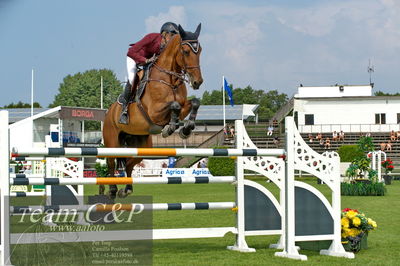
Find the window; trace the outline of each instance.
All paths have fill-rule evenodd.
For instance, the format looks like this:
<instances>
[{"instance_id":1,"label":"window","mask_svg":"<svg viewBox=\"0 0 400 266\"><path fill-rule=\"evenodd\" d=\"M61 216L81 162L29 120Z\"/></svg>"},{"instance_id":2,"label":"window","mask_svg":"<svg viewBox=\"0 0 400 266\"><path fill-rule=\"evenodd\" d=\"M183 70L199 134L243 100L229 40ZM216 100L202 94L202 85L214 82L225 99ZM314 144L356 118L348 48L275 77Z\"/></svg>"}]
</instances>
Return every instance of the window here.
<instances>
[{"instance_id":1,"label":"window","mask_svg":"<svg viewBox=\"0 0 400 266\"><path fill-rule=\"evenodd\" d=\"M397 124L400 124L400 113L397 113Z\"/></svg>"},{"instance_id":2,"label":"window","mask_svg":"<svg viewBox=\"0 0 400 266\"><path fill-rule=\"evenodd\" d=\"M385 113L381 113L379 114L375 114L375 124L386 124L386 115Z\"/></svg>"},{"instance_id":3,"label":"window","mask_svg":"<svg viewBox=\"0 0 400 266\"><path fill-rule=\"evenodd\" d=\"M314 115L312 114L305 114L305 125L314 125Z\"/></svg>"}]
</instances>

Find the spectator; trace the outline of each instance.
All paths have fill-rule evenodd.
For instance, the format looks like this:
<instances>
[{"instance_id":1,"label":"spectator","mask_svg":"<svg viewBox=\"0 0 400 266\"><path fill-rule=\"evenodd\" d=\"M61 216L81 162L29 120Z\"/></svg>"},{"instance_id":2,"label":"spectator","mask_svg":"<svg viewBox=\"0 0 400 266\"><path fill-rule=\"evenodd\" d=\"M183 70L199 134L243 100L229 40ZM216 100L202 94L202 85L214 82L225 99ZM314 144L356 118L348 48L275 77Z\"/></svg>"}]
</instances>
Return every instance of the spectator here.
<instances>
[{"instance_id":1,"label":"spectator","mask_svg":"<svg viewBox=\"0 0 400 266\"><path fill-rule=\"evenodd\" d=\"M380 143L380 147L381 151L384 151L386 147L386 143L382 143L384 142Z\"/></svg>"},{"instance_id":2,"label":"spectator","mask_svg":"<svg viewBox=\"0 0 400 266\"><path fill-rule=\"evenodd\" d=\"M392 141L396 141L396 134L393 129L390 133L390 140Z\"/></svg>"},{"instance_id":3,"label":"spectator","mask_svg":"<svg viewBox=\"0 0 400 266\"><path fill-rule=\"evenodd\" d=\"M224 134L226 140L227 139L229 138L228 133L227 126L225 126L223 130L224 130Z\"/></svg>"},{"instance_id":4,"label":"spectator","mask_svg":"<svg viewBox=\"0 0 400 266\"><path fill-rule=\"evenodd\" d=\"M199 162L201 162L200 167L202 168L206 168L207 167L205 159L203 160Z\"/></svg>"},{"instance_id":5,"label":"spectator","mask_svg":"<svg viewBox=\"0 0 400 266\"><path fill-rule=\"evenodd\" d=\"M322 138L322 134L320 133L318 133L316 137L317 140L321 140Z\"/></svg>"},{"instance_id":6,"label":"spectator","mask_svg":"<svg viewBox=\"0 0 400 266\"><path fill-rule=\"evenodd\" d=\"M321 138L319 141L320 147L323 148L324 146L324 140Z\"/></svg>"},{"instance_id":7,"label":"spectator","mask_svg":"<svg viewBox=\"0 0 400 266\"><path fill-rule=\"evenodd\" d=\"M328 138L326 138L325 143L325 149L330 149L331 147L330 139Z\"/></svg>"},{"instance_id":8,"label":"spectator","mask_svg":"<svg viewBox=\"0 0 400 266\"><path fill-rule=\"evenodd\" d=\"M365 137L371 137L371 133L369 132L368 131L365 135Z\"/></svg>"},{"instance_id":9,"label":"spectator","mask_svg":"<svg viewBox=\"0 0 400 266\"><path fill-rule=\"evenodd\" d=\"M312 143L314 138L311 133L309 135L308 133L309 142Z\"/></svg>"},{"instance_id":10,"label":"spectator","mask_svg":"<svg viewBox=\"0 0 400 266\"><path fill-rule=\"evenodd\" d=\"M273 134L273 129L274 129L272 125L269 125L267 129L267 136L272 136Z\"/></svg>"},{"instance_id":11,"label":"spectator","mask_svg":"<svg viewBox=\"0 0 400 266\"><path fill-rule=\"evenodd\" d=\"M397 133L397 138L396 138L398 142L400 139L400 130L398 131L397 131L396 135Z\"/></svg>"},{"instance_id":12,"label":"spectator","mask_svg":"<svg viewBox=\"0 0 400 266\"><path fill-rule=\"evenodd\" d=\"M162 168L167 168L168 166L166 162L163 162L162 164Z\"/></svg>"},{"instance_id":13,"label":"spectator","mask_svg":"<svg viewBox=\"0 0 400 266\"><path fill-rule=\"evenodd\" d=\"M337 131L334 131L332 134L332 141L337 141L338 139L338 135Z\"/></svg>"},{"instance_id":14,"label":"spectator","mask_svg":"<svg viewBox=\"0 0 400 266\"><path fill-rule=\"evenodd\" d=\"M392 151L392 145L390 139L386 145L386 150L388 151Z\"/></svg>"},{"instance_id":15,"label":"spectator","mask_svg":"<svg viewBox=\"0 0 400 266\"><path fill-rule=\"evenodd\" d=\"M273 122L273 126L274 128L278 128L278 123L277 119L274 119Z\"/></svg>"},{"instance_id":16,"label":"spectator","mask_svg":"<svg viewBox=\"0 0 400 266\"><path fill-rule=\"evenodd\" d=\"M232 139L235 135L235 131L233 126L231 126L230 128L230 132Z\"/></svg>"},{"instance_id":17,"label":"spectator","mask_svg":"<svg viewBox=\"0 0 400 266\"><path fill-rule=\"evenodd\" d=\"M278 148L280 143L279 139L276 135L273 140L274 145Z\"/></svg>"},{"instance_id":18,"label":"spectator","mask_svg":"<svg viewBox=\"0 0 400 266\"><path fill-rule=\"evenodd\" d=\"M344 139L345 135L343 131L341 130L339 133L339 142L340 140L344 142Z\"/></svg>"}]
</instances>

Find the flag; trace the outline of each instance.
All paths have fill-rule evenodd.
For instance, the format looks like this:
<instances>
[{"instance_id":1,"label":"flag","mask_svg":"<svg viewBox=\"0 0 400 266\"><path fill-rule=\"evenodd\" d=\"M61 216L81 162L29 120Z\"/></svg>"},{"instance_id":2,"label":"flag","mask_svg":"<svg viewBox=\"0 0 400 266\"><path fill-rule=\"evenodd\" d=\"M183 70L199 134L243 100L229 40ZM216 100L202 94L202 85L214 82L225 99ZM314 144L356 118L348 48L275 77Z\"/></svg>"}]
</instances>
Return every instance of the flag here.
<instances>
[{"instance_id":1,"label":"flag","mask_svg":"<svg viewBox=\"0 0 400 266\"><path fill-rule=\"evenodd\" d=\"M224 80L223 84L224 82L223 86L225 91L227 92L231 106L234 106L233 95L232 89L229 87L227 82L224 76L223 80Z\"/></svg>"}]
</instances>

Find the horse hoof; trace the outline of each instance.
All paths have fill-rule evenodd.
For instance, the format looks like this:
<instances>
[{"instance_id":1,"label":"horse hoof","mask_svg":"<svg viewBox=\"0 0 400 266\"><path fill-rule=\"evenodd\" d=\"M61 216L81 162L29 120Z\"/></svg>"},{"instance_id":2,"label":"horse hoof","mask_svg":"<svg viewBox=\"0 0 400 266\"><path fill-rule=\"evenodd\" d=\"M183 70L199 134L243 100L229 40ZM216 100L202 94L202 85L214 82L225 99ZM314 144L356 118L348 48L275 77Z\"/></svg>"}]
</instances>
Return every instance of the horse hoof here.
<instances>
[{"instance_id":1,"label":"horse hoof","mask_svg":"<svg viewBox=\"0 0 400 266\"><path fill-rule=\"evenodd\" d=\"M168 126L167 126L163 128L161 134L163 138L166 138L170 136L173 132L170 127ZM171 130L172 132L170 132Z\"/></svg>"},{"instance_id":2,"label":"horse hoof","mask_svg":"<svg viewBox=\"0 0 400 266\"><path fill-rule=\"evenodd\" d=\"M109 198L113 200L116 198L116 192L110 191L108 193Z\"/></svg>"},{"instance_id":3,"label":"horse hoof","mask_svg":"<svg viewBox=\"0 0 400 266\"><path fill-rule=\"evenodd\" d=\"M185 139L189 138L191 134L191 130L190 130L189 134L185 134L184 132L184 128L182 128L179 130L179 134L180 138Z\"/></svg>"}]
</instances>

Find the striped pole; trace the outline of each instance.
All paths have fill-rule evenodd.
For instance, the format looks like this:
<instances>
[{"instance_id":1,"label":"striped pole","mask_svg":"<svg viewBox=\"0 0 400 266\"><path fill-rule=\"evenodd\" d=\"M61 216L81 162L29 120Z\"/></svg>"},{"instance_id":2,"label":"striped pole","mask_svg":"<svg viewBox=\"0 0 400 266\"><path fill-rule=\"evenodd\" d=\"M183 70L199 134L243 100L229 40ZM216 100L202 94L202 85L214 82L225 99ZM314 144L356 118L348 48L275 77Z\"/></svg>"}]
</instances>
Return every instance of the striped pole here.
<instances>
[{"instance_id":1,"label":"striped pole","mask_svg":"<svg viewBox=\"0 0 400 266\"><path fill-rule=\"evenodd\" d=\"M10 174L10 178L43 178L46 176L43 174Z\"/></svg>"},{"instance_id":2,"label":"striped pole","mask_svg":"<svg viewBox=\"0 0 400 266\"><path fill-rule=\"evenodd\" d=\"M22 197L39 196L46 196L46 192L44 191L40 192L10 192L10 196L13 197Z\"/></svg>"},{"instance_id":3,"label":"striped pole","mask_svg":"<svg viewBox=\"0 0 400 266\"><path fill-rule=\"evenodd\" d=\"M207 202L203 203L164 203L142 204L134 203L136 204L104 204L82 205L61 205L39 206L10 206L10 212L14 214L31 213L33 212L38 213L40 212L43 213L51 211L56 212L65 212L69 211L84 212L100 212L123 211L132 211L136 212L145 211L152 211L175 210L204 210L227 209L233 209L237 206L235 202Z\"/></svg>"},{"instance_id":4,"label":"striped pole","mask_svg":"<svg viewBox=\"0 0 400 266\"><path fill-rule=\"evenodd\" d=\"M13 185L109 185L146 184L193 184L216 183L231 183L235 181L235 176L222 176L218 177L204 176L198 176L196 177L165 177L143 178L121 177L117 177L109 178L111 177L89 178L10 178L10 184Z\"/></svg>"},{"instance_id":5,"label":"striped pole","mask_svg":"<svg viewBox=\"0 0 400 266\"><path fill-rule=\"evenodd\" d=\"M20 156L16 157L11 157L11 160L16 161L44 161L46 158L42 156L43 157L35 157L23 156Z\"/></svg>"},{"instance_id":6,"label":"striped pole","mask_svg":"<svg viewBox=\"0 0 400 266\"><path fill-rule=\"evenodd\" d=\"M242 156L281 156L285 154L284 149L195 149L173 148L103 148L84 147L80 148L34 148L18 149L14 148L12 156L16 157L23 156L44 156L55 157L60 156L75 157L83 156L81 157L159 157L182 156L188 156L209 157L214 156L219 157Z\"/></svg>"}]
</instances>

